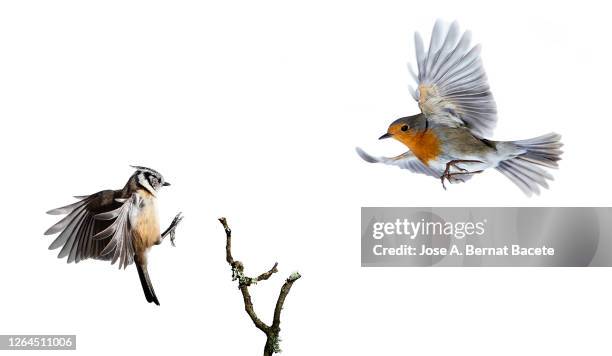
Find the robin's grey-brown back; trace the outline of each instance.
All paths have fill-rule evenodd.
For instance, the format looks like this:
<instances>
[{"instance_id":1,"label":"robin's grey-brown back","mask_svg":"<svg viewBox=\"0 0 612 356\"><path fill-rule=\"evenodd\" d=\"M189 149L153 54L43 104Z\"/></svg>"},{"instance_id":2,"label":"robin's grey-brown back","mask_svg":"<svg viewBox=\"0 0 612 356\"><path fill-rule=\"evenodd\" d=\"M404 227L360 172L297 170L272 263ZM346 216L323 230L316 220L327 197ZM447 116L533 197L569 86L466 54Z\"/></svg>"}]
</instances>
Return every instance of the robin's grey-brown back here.
<instances>
[{"instance_id":1,"label":"robin's grey-brown back","mask_svg":"<svg viewBox=\"0 0 612 356\"><path fill-rule=\"evenodd\" d=\"M415 33L415 46L418 74L410 67L410 71L417 84L417 89L411 89L412 96L418 103L422 113L394 120L381 138L394 138L407 146L409 151L394 157L374 157L357 147L357 153L365 160L372 163L385 163L440 179L444 188L445 179L452 183L464 182L486 169L494 168L510 179L527 195L538 194L541 187L548 188L548 180L553 180L552 175L542 168L557 168L562 152L561 135L551 133L530 139L513 141L495 141L490 139L497 121L497 110L480 57L480 45L470 47L471 35L468 31L461 34L457 22L453 23L447 31L439 20L434 27L427 52L420 35Z\"/></svg>"},{"instance_id":2,"label":"robin's grey-brown back","mask_svg":"<svg viewBox=\"0 0 612 356\"><path fill-rule=\"evenodd\" d=\"M159 305L147 271L146 255L151 246L158 244L169 234L173 245L175 228L182 219L180 212L164 233L160 234L156 205L157 194L161 187L169 185L160 173L150 168L134 166L136 170L122 189L101 191L88 196L75 197L80 200L75 203L49 211L48 214L55 215L67 214L64 218L47 230L44 235L61 234L50 244L49 249L61 248L58 258L67 257L68 264L86 259L110 260L112 264L119 262L119 268L124 268L135 262L146 299Z\"/></svg>"}]
</instances>

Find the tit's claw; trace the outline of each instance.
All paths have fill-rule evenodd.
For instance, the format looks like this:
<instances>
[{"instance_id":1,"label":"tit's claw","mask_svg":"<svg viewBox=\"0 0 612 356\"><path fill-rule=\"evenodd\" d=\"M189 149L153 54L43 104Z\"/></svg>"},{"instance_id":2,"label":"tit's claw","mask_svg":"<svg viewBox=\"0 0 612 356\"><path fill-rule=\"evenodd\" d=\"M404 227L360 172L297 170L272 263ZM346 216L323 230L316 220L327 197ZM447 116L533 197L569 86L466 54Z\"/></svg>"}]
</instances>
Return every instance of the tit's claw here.
<instances>
[{"instance_id":1,"label":"tit's claw","mask_svg":"<svg viewBox=\"0 0 612 356\"><path fill-rule=\"evenodd\" d=\"M171 225L174 226L178 225L179 222L183 219L182 212L179 212L175 217L172 222Z\"/></svg>"},{"instance_id":2,"label":"tit's claw","mask_svg":"<svg viewBox=\"0 0 612 356\"><path fill-rule=\"evenodd\" d=\"M182 212L179 212L175 217L168 228L164 233L161 238L165 238L169 233L170 237L171 246L176 247L175 242L175 237L176 229L178 225L183 219L183 217Z\"/></svg>"}]
</instances>

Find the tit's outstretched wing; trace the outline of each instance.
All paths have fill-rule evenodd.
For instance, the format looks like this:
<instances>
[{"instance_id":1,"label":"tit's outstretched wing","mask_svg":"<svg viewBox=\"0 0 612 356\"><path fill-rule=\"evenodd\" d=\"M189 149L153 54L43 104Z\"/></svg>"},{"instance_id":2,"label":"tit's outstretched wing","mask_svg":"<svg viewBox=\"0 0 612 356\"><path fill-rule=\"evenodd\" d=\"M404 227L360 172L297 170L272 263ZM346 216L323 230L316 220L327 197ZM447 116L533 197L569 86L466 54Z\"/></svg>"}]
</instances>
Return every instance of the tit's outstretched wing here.
<instances>
[{"instance_id":1,"label":"tit's outstretched wing","mask_svg":"<svg viewBox=\"0 0 612 356\"><path fill-rule=\"evenodd\" d=\"M359 156L368 163L381 163L396 166L400 168L410 170L411 172L423 174L437 178L441 178L444 172L442 171L426 165L421 162L412 152L408 151L398 156L392 157L373 157L357 146L356 150ZM451 176L448 180L452 183L464 182L471 178L472 174L459 175Z\"/></svg>"},{"instance_id":2,"label":"tit's outstretched wing","mask_svg":"<svg viewBox=\"0 0 612 356\"><path fill-rule=\"evenodd\" d=\"M468 30L460 36L459 26L455 21L446 31L441 21L437 21L432 32L429 48L426 52L419 32L415 32L415 47L418 71L418 76L410 66L410 71L418 86L416 90L411 89L411 93L419 105L422 112L434 124L456 127L465 126L478 136L490 139L497 120L497 111L495 102L491 93L484 68L480 56L480 44L470 48L471 35Z\"/></svg>"},{"instance_id":3,"label":"tit's outstretched wing","mask_svg":"<svg viewBox=\"0 0 612 356\"><path fill-rule=\"evenodd\" d=\"M108 260L113 256L102 254L110 239L93 239L95 235L109 227L113 221L95 219L97 214L114 210L123 205L116 199L123 199L123 191L106 190L87 196L76 197L79 201L69 205L48 211L47 213L53 215L67 214L64 218L47 230L44 235L61 234L50 244L49 249L56 249L62 247L58 256L60 258L67 257L67 263L76 262L90 258Z\"/></svg>"},{"instance_id":4,"label":"tit's outstretched wing","mask_svg":"<svg viewBox=\"0 0 612 356\"><path fill-rule=\"evenodd\" d=\"M101 251L100 256L111 256L111 265L119 260L119 268L124 268L133 263L135 253L131 228L133 216L135 216L142 205L142 198L134 192L129 199L121 200L122 205L113 210L95 215L94 219L106 221L113 220L112 224L92 237L95 240L105 240L111 238L105 248Z\"/></svg>"}]
</instances>

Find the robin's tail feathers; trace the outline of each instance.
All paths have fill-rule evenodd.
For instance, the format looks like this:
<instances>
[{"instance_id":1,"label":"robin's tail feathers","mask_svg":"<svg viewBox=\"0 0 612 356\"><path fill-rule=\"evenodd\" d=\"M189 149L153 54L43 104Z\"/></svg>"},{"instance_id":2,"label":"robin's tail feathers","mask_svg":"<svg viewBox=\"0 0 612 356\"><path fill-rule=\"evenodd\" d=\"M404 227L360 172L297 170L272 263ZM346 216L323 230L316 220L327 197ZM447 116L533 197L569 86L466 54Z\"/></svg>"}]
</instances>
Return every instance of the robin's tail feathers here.
<instances>
[{"instance_id":1,"label":"robin's tail feathers","mask_svg":"<svg viewBox=\"0 0 612 356\"><path fill-rule=\"evenodd\" d=\"M554 133L550 133L534 138L525 140L513 141L512 143L520 148L524 149L527 151L520 156L527 160L539 165L551 168L557 168L560 157L563 152L559 149L564 145L560 141L561 135Z\"/></svg>"},{"instance_id":2,"label":"robin's tail feathers","mask_svg":"<svg viewBox=\"0 0 612 356\"><path fill-rule=\"evenodd\" d=\"M146 265L137 262L136 265L141 284L146 298L149 303L153 302L154 303L159 306L160 304L157 298L151 282L148 273Z\"/></svg>"},{"instance_id":3,"label":"robin's tail feathers","mask_svg":"<svg viewBox=\"0 0 612 356\"><path fill-rule=\"evenodd\" d=\"M555 133L550 133L534 138L525 140L513 141L512 144L525 151L525 152L515 157L500 162L496 169L506 176L518 186L526 195L530 196L534 193L539 195L540 187L548 188L547 180L553 180L553 176L541 167L557 168L562 152L560 148L564 145L560 142L561 136Z\"/></svg>"}]
</instances>

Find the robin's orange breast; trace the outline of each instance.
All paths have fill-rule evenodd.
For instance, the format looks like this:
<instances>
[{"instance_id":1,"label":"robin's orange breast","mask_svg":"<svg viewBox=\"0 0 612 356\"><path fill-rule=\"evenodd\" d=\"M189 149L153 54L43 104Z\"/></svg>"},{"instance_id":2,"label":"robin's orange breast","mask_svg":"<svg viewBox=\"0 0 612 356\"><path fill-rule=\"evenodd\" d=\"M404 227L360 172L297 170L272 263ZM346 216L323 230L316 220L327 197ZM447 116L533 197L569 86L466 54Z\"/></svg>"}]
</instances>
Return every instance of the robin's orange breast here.
<instances>
[{"instance_id":1,"label":"robin's orange breast","mask_svg":"<svg viewBox=\"0 0 612 356\"><path fill-rule=\"evenodd\" d=\"M430 130L424 132L420 132L408 131L409 132L393 135L396 139L406 145L416 157L420 159L424 164L428 165L428 162L437 158L441 152L441 147L440 142L436 134Z\"/></svg>"}]
</instances>

